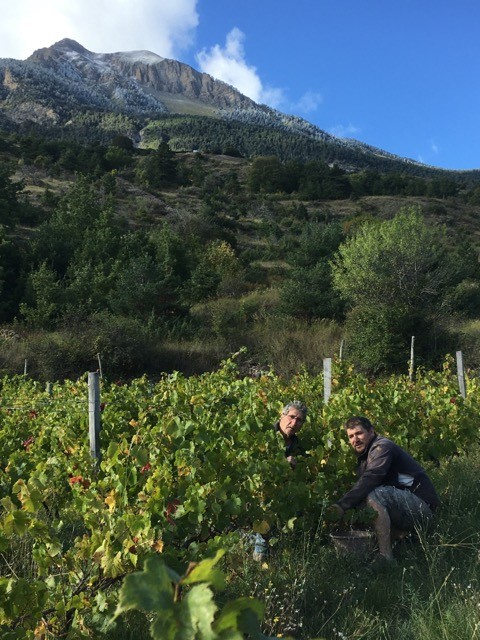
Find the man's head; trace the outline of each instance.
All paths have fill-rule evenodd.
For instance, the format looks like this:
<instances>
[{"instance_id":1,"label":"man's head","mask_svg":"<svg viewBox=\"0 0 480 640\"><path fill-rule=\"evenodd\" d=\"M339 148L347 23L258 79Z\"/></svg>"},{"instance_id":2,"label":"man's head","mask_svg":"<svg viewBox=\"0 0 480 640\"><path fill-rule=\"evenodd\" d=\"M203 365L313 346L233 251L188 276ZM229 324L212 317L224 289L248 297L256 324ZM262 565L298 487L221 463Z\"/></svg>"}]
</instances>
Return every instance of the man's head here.
<instances>
[{"instance_id":1,"label":"man's head","mask_svg":"<svg viewBox=\"0 0 480 640\"><path fill-rule=\"evenodd\" d=\"M349 441L354 450L357 455L363 454L375 435L374 427L367 418L359 416L355 416L348 419L345 424L345 427Z\"/></svg>"},{"instance_id":2,"label":"man's head","mask_svg":"<svg viewBox=\"0 0 480 640\"><path fill-rule=\"evenodd\" d=\"M280 430L286 438L290 438L298 432L304 424L307 413L307 408L301 401L294 401L290 402L284 406L279 422Z\"/></svg>"}]
</instances>

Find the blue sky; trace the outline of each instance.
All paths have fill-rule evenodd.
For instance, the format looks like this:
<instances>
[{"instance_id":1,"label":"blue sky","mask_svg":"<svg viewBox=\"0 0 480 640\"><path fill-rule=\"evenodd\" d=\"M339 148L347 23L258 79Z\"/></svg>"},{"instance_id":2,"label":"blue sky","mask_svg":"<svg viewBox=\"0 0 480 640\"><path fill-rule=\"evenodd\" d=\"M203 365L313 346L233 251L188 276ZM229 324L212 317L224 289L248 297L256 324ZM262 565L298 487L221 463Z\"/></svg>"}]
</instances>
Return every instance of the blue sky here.
<instances>
[{"instance_id":1,"label":"blue sky","mask_svg":"<svg viewBox=\"0 0 480 640\"><path fill-rule=\"evenodd\" d=\"M439 167L454 169L480 168L480 83L477 78L480 59L480 3L476 0L277 0L41 0L17 0L3 7L0 25L0 57L27 58L35 49L48 46L65 37L73 38L93 52L149 50L161 56L178 59L227 82L255 100L302 117L334 135L353 138L393 153Z\"/></svg>"}]
</instances>

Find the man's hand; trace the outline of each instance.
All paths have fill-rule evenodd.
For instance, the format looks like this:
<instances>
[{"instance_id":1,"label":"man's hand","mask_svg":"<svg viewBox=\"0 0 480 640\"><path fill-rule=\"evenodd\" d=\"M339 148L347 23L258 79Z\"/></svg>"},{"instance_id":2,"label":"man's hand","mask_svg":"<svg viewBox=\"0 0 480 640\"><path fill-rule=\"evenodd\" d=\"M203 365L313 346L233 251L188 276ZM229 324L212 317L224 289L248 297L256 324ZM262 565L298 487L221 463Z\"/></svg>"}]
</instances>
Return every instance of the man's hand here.
<instances>
[{"instance_id":1,"label":"man's hand","mask_svg":"<svg viewBox=\"0 0 480 640\"><path fill-rule=\"evenodd\" d=\"M326 508L325 516L325 520L332 523L339 522L343 517L345 512L342 507L337 504L333 504Z\"/></svg>"}]
</instances>

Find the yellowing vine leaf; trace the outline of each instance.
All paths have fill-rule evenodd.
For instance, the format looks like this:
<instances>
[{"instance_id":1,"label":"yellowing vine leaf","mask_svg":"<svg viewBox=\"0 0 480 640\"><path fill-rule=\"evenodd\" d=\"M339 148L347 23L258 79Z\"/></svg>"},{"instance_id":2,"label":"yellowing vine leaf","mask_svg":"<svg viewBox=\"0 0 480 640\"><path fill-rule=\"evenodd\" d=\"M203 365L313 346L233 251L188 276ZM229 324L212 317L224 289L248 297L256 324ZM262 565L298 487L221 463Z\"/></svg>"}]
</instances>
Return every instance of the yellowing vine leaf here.
<instances>
[{"instance_id":1,"label":"yellowing vine leaf","mask_svg":"<svg viewBox=\"0 0 480 640\"><path fill-rule=\"evenodd\" d=\"M112 489L107 496L104 501L107 505L111 514L114 510L116 505L116 495L114 490Z\"/></svg>"},{"instance_id":2,"label":"yellowing vine leaf","mask_svg":"<svg viewBox=\"0 0 480 640\"><path fill-rule=\"evenodd\" d=\"M256 533L265 534L269 531L270 527L269 523L265 520L261 520L263 521L255 521L253 524L253 531Z\"/></svg>"},{"instance_id":3,"label":"yellowing vine leaf","mask_svg":"<svg viewBox=\"0 0 480 640\"><path fill-rule=\"evenodd\" d=\"M164 548L164 541L161 539L159 539L152 544L152 549L158 553L162 553Z\"/></svg>"}]
</instances>

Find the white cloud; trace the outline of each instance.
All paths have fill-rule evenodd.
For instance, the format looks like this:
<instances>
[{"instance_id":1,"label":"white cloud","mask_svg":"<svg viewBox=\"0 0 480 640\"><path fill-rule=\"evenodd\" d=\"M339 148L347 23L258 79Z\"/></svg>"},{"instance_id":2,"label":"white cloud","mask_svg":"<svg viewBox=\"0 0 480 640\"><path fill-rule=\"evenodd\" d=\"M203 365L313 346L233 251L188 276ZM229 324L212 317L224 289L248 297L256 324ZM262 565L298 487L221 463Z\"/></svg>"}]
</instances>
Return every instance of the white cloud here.
<instances>
[{"instance_id":1,"label":"white cloud","mask_svg":"<svg viewBox=\"0 0 480 640\"><path fill-rule=\"evenodd\" d=\"M431 141L431 149L433 153L437 154L439 153L439 149L437 144L433 141Z\"/></svg>"},{"instance_id":2,"label":"white cloud","mask_svg":"<svg viewBox=\"0 0 480 640\"><path fill-rule=\"evenodd\" d=\"M307 91L296 103L294 106L295 109L303 113L310 113L316 111L321 103L323 102L323 97L320 93L311 91Z\"/></svg>"},{"instance_id":3,"label":"white cloud","mask_svg":"<svg viewBox=\"0 0 480 640\"><path fill-rule=\"evenodd\" d=\"M242 93L258 103L264 103L277 109L284 101L283 89L271 87L264 85L255 67L247 63L243 43L246 35L235 26L227 35L225 46L215 45L208 50L204 49L197 53L196 59L201 71L208 74L233 86Z\"/></svg>"},{"instance_id":4,"label":"white cloud","mask_svg":"<svg viewBox=\"0 0 480 640\"><path fill-rule=\"evenodd\" d=\"M17 0L2 7L2 19L0 23L0 57L26 58L38 48L47 47L64 38L72 38L93 52L108 52L147 49L163 57L178 58L180 52L192 45L195 30L198 24L197 0L178 0L172 1L142 0L54 0Z\"/></svg>"},{"instance_id":5,"label":"white cloud","mask_svg":"<svg viewBox=\"0 0 480 640\"><path fill-rule=\"evenodd\" d=\"M339 124L329 128L329 133L337 137L344 138L351 137L361 132L359 128L354 125L350 123L351 124L345 125Z\"/></svg>"}]
</instances>

